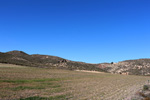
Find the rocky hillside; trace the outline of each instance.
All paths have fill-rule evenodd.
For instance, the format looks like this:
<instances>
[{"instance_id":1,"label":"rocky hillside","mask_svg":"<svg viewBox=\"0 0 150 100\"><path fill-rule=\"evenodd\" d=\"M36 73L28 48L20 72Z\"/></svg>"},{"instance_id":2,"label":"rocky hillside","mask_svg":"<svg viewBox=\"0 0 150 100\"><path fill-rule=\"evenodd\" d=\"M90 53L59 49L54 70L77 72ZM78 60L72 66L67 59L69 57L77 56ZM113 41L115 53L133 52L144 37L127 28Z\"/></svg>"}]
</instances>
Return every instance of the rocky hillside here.
<instances>
[{"instance_id":1,"label":"rocky hillside","mask_svg":"<svg viewBox=\"0 0 150 100\"><path fill-rule=\"evenodd\" d=\"M4 53L0 52L0 63L7 63L20 65L27 66L37 67L46 68L57 68L61 69L78 70L89 70L104 71L104 70L98 67L97 64L90 64L81 62L77 62L64 59L59 57L47 55L40 55L38 54L30 55L22 51L12 51Z\"/></svg>"},{"instance_id":2,"label":"rocky hillside","mask_svg":"<svg viewBox=\"0 0 150 100\"><path fill-rule=\"evenodd\" d=\"M150 75L150 59L138 59L136 60L128 60L116 63L111 63L99 64L99 67L108 71L109 72L113 73L124 74L128 75L128 74L132 75L130 74L137 75Z\"/></svg>"}]
</instances>

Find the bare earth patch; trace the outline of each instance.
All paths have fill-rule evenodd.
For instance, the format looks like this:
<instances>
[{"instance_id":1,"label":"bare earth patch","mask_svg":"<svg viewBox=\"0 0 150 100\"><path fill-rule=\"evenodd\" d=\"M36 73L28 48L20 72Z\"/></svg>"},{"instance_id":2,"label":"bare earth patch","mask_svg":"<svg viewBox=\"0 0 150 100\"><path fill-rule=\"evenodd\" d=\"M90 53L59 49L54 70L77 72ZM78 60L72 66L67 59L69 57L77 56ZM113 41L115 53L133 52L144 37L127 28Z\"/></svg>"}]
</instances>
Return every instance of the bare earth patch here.
<instances>
[{"instance_id":1,"label":"bare earth patch","mask_svg":"<svg viewBox=\"0 0 150 100\"><path fill-rule=\"evenodd\" d=\"M76 71L83 72L96 73L103 73L105 72L94 71L82 70L74 70Z\"/></svg>"}]
</instances>

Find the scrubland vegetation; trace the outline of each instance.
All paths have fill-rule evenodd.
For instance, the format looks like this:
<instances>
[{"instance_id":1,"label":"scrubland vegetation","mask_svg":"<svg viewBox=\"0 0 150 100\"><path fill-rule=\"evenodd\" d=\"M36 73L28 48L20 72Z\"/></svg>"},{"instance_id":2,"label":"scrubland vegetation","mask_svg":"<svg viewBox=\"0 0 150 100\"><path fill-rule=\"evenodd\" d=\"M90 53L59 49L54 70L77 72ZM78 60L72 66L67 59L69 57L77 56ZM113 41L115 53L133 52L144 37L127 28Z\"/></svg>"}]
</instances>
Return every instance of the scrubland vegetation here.
<instances>
[{"instance_id":1,"label":"scrubland vegetation","mask_svg":"<svg viewBox=\"0 0 150 100\"><path fill-rule=\"evenodd\" d=\"M147 76L143 76L121 75L117 74L101 73L95 73L85 72L73 71L57 69L39 68L22 66L7 64L0 64L0 100L9 100L7 99L16 100L122 100L126 99L130 100L130 99L135 92L141 88L142 88L145 83L150 78Z\"/></svg>"}]
</instances>

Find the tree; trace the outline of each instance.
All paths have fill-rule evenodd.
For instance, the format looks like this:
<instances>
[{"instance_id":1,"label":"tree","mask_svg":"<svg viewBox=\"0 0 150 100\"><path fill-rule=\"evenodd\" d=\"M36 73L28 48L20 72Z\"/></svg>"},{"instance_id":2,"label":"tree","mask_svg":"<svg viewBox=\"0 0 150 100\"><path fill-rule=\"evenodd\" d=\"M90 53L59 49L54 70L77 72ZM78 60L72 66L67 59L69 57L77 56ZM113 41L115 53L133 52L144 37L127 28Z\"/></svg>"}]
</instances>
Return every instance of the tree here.
<instances>
[{"instance_id":1,"label":"tree","mask_svg":"<svg viewBox=\"0 0 150 100\"><path fill-rule=\"evenodd\" d=\"M111 64L114 64L112 61Z\"/></svg>"}]
</instances>

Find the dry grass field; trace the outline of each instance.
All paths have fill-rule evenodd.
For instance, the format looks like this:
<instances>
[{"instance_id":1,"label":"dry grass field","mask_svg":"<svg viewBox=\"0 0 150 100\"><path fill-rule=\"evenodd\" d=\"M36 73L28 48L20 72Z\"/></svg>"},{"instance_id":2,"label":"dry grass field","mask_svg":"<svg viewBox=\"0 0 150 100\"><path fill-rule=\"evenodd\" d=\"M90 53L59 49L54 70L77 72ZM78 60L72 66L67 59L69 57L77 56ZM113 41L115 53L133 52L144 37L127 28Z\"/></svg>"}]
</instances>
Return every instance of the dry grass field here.
<instances>
[{"instance_id":1,"label":"dry grass field","mask_svg":"<svg viewBox=\"0 0 150 100\"><path fill-rule=\"evenodd\" d=\"M20 66L8 64L0 64L0 100L130 100L131 96L138 90L146 83L146 81L150 79L150 77L139 76L123 75L112 74L104 73L95 73L75 71L52 69L36 68L32 67Z\"/></svg>"}]
</instances>

